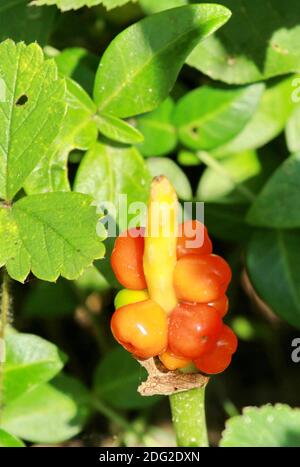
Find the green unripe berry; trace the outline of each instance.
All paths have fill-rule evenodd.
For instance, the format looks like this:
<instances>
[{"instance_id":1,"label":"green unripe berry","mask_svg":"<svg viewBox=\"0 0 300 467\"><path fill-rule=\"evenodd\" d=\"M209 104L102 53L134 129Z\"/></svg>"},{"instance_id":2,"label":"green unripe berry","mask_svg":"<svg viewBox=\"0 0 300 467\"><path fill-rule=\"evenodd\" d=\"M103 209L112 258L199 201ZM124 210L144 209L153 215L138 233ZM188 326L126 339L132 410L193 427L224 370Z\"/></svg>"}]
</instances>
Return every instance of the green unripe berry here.
<instances>
[{"instance_id":1,"label":"green unripe berry","mask_svg":"<svg viewBox=\"0 0 300 467\"><path fill-rule=\"evenodd\" d=\"M118 293L115 298L114 303L116 309L118 309L126 305L143 301L149 299L149 296L147 290L137 290L123 289L118 292Z\"/></svg>"}]
</instances>

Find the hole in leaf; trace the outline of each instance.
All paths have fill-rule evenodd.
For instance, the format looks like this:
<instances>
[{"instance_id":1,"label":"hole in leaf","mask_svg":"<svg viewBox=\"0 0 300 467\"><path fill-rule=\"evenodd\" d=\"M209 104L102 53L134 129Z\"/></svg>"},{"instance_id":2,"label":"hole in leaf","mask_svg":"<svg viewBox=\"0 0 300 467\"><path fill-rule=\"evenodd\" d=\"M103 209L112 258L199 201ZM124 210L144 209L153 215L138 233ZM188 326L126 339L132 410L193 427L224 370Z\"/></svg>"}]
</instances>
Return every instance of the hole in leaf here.
<instances>
[{"instance_id":1,"label":"hole in leaf","mask_svg":"<svg viewBox=\"0 0 300 467\"><path fill-rule=\"evenodd\" d=\"M198 128L196 127L192 127L190 131L191 131L191 136L195 138L196 137L198 136Z\"/></svg>"},{"instance_id":2,"label":"hole in leaf","mask_svg":"<svg viewBox=\"0 0 300 467\"><path fill-rule=\"evenodd\" d=\"M18 106L22 106L26 104L28 100L28 96L25 94L22 95L17 99L16 104Z\"/></svg>"}]
</instances>

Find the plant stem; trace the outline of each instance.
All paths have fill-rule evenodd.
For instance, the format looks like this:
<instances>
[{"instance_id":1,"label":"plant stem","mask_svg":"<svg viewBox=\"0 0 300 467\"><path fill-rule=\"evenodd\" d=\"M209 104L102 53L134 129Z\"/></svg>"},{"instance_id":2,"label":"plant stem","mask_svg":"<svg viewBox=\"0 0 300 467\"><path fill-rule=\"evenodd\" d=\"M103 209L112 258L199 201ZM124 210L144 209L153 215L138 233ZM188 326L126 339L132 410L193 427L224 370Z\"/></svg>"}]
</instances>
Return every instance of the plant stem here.
<instances>
[{"instance_id":1,"label":"plant stem","mask_svg":"<svg viewBox=\"0 0 300 467\"><path fill-rule=\"evenodd\" d=\"M255 198L255 194L242 183L238 183L220 162L209 154L208 152L204 151L199 151L196 156L208 167L212 169L216 172L223 176L230 181L237 191L245 197L248 201L253 202Z\"/></svg>"},{"instance_id":2,"label":"plant stem","mask_svg":"<svg viewBox=\"0 0 300 467\"><path fill-rule=\"evenodd\" d=\"M205 411L205 386L177 393L170 396L170 403L171 407L173 424L176 432L177 444L181 447L208 447L208 442L206 422Z\"/></svg>"},{"instance_id":3,"label":"plant stem","mask_svg":"<svg viewBox=\"0 0 300 467\"><path fill-rule=\"evenodd\" d=\"M5 338L5 334L8 321L10 304L9 283L9 277L5 269L3 269L2 296L1 294L0 322L0 420L2 415L3 407L3 383L4 377L5 355L5 343L4 345Z\"/></svg>"}]
</instances>

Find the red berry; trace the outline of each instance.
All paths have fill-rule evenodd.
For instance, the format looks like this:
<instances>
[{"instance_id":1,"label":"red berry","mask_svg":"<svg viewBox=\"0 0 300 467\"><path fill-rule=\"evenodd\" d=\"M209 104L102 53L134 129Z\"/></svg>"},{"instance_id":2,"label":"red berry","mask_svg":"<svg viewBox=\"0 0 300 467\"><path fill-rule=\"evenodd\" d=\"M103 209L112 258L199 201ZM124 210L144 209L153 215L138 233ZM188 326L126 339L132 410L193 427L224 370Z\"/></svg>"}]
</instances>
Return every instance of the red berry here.
<instances>
[{"instance_id":1,"label":"red berry","mask_svg":"<svg viewBox=\"0 0 300 467\"><path fill-rule=\"evenodd\" d=\"M184 301L202 303L208 303L219 299L226 291L231 279L231 271L229 266L224 259L216 255L212 254L203 256L190 255L182 257L177 262L174 271L174 286L176 294L179 300Z\"/></svg>"},{"instance_id":2,"label":"red berry","mask_svg":"<svg viewBox=\"0 0 300 467\"><path fill-rule=\"evenodd\" d=\"M179 236L177 242L177 257L178 259L186 255L202 255L211 254L213 250L212 243L210 239L206 228L203 224L196 220L190 220L180 225L179 230Z\"/></svg>"},{"instance_id":3,"label":"red berry","mask_svg":"<svg viewBox=\"0 0 300 467\"><path fill-rule=\"evenodd\" d=\"M227 326L223 325L221 332L214 349L210 352L206 353L199 358L195 359L194 363L199 370L207 374L215 374L223 372L231 363L232 354L236 352L237 348L238 342L237 338L233 331Z\"/></svg>"},{"instance_id":4,"label":"red berry","mask_svg":"<svg viewBox=\"0 0 300 467\"><path fill-rule=\"evenodd\" d=\"M229 307L229 303L228 298L225 294L218 299L214 301L208 303L208 305L213 307L221 314L222 318L227 314Z\"/></svg>"},{"instance_id":5,"label":"red berry","mask_svg":"<svg viewBox=\"0 0 300 467\"><path fill-rule=\"evenodd\" d=\"M203 354L213 349L221 331L222 323L220 314L213 308L205 304L178 304L169 316L169 328L168 332L169 348L172 353L182 358L191 359L199 357Z\"/></svg>"},{"instance_id":6,"label":"red berry","mask_svg":"<svg viewBox=\"0 0 300 467\"><path fill-rule=\"evenodd\" d=\"M113 251L111 257L111 262L112 268L119 282L127 289L142 290L147 288L146 282L143 269L144 237L143 239L144 232L144 228L134 228L123 233L116 239Z\"/></svg>"}]
</instances>

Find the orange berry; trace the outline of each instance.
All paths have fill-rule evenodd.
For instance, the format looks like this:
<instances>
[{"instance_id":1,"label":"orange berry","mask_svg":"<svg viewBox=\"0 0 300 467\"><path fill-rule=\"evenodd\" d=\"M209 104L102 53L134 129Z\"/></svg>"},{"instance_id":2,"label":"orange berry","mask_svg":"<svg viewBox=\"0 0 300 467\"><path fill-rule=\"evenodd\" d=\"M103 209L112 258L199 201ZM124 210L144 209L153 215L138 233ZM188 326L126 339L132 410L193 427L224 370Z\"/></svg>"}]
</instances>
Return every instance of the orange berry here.
<instances>
[{"instance_id":1,"label":"orange berry","mask_svg":"<svg viewBox=\"0 0 300 467\"><path fill-rule=\"evenodd\" d=\"M177 261L174 272L174 287L178 299L184 301L202 303L208 303L219 299L226 291L231 279L231 271L229 266L225 260L213 254L202 256L190 255L182 257Z\"/></svg>"},{"instance_id":2,"label":"orange berry","mask_svg":"<svg viewBox=\"0 0 300 467\"><path fill-rule=\"evenodd\" d=\"M176 356L173 354L168 350L167 351L160 355L159 358L160 360L163 364L168 370L172 371L183 368L192 363L190 359L186 359L181 357Z\"/></svg>"},{"instance_id":3,"label":"orange berry","mask_svg":"<svg viewBox=\"0 0 300 467\"><path fill-rule=\"evenodd\" d=\"M214 301L208 303L208 305L213 307L220 313L222 318L227 314L229 307L229 303L228 298L225 294L218 299Z\"/></svg>"},{"instance_id":4,"label":"orange berry","mask_svg":"<svg viewBox=\"0 0 300 467\"><path fill-rule=\"evenodd\" d=\"M126 305L116 310L113 315L111 321L111 329L114 336L121 345L135 356L139 358L145 359L156 356L165 351L167 344L167 316L164 310L151 299L132 304Z\"/></svg>"},{"instance_id":5,"label":"orange berry","mask_svg":"<svg viewBox=\"0 0 300 467\"><path fill-rule=\"evenodd\" d=\"M190 220L180 225L179 230L179 234L177 242L177 257L178 259L186 255L204 255L211 254L213 250L211 241L209 237L208 232L205 226L200 222L196 220Z\"/></svg>"},{"instance_id":6,"label":"orange berry","mask_svg":"<svg viewBox=\"0 0 300 467\"><path fill-rule=\"evenodd\" d=\"M131 229L123 233L116 239L113 251L111 257L111 266L119 282L127 289L140 290L146 289L147 287L143 269L144 237L143 239L144 232L144 228L134 228L136 229Z\"/></svg>"}]
</instances>

